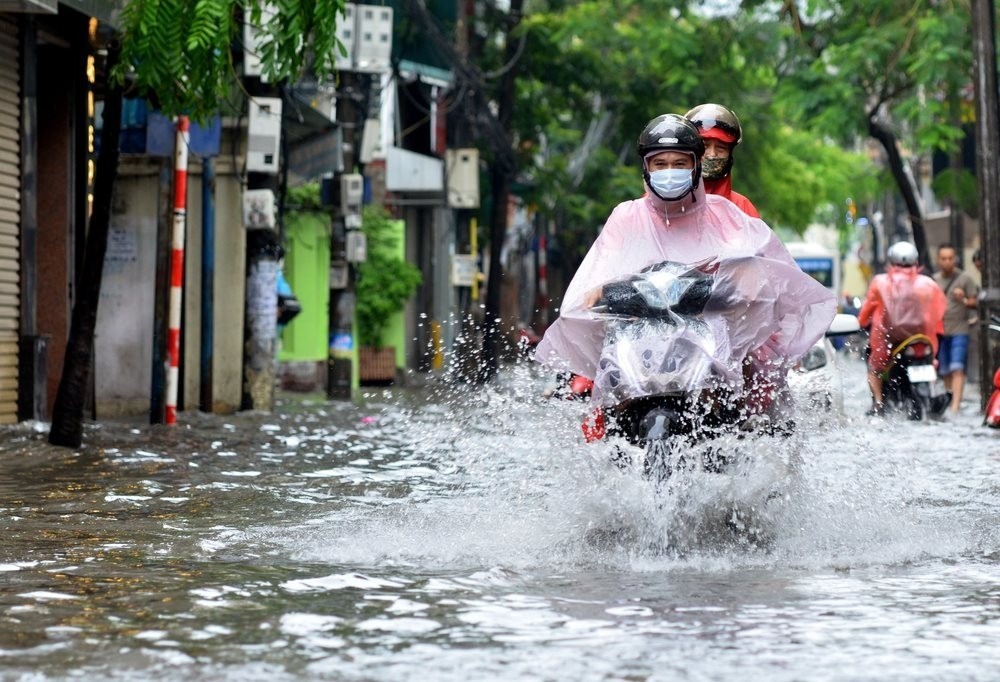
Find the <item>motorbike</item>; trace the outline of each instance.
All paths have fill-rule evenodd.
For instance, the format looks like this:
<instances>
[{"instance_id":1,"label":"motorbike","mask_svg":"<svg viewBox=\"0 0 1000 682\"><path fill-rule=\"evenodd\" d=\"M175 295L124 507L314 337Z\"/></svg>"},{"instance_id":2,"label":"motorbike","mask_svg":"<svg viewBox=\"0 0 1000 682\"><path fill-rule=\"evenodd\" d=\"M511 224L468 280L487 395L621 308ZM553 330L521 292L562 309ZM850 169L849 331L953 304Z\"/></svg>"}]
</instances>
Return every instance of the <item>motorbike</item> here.
<instances>
[{"instance_id":1,"label":"motorbike","mask_svg":"<svg viewBox=\"0 0 1000 682\"><path fill-rule=\"evenodd\" d=\"M984 418L984 425L994 428L1000 428L1000 367L998 367L995 372L992 379L993 389L986 406ZM1000 316L991 316L990 320L989 329L991 332L1000 333Z\"/></svg>"},{"instance_id":2,"label":"motorbike","mask_svg":"<svg viewBox=\"0 0 1000 682\"><path fill-rule=\"evenodd\" d=\"M924 419L939 419L944 413L951 401L951 393L939 389L931 339L923 334L914 334L896 345L891 352L889 366L883 376L883 392L884 402L887 408L905 413L910 420L917 421Z\"/></svg>"},{"instance_id":3,"label":"motorbike","mask_svg":"<svg viewBox=\"0 0 1000 682\"><path fill-rule=\"evenodd\" d=\"M643 451L642 468L645 475L665 479L678 466L700 466L707 471L722 471L734 458L726 447L700 448L693 463L689 446L713 439L724 433L745 434L764 423L774 426L766 417L751 428L752 417L761 417L748 408L743 390L746 362L730 335L732 326L741 324L739 314L732 313L734 296L726 277L719 278L717 270L664 261L626 278L605 284L590 314L604 321L604 337L592 390L604 407L599 409L600 435L617 436ZM677 444L689 451L687 457L666 461L666 453ZM623 459L620 448L611 457L621 467Z\"/></svg>"}]
</instances>

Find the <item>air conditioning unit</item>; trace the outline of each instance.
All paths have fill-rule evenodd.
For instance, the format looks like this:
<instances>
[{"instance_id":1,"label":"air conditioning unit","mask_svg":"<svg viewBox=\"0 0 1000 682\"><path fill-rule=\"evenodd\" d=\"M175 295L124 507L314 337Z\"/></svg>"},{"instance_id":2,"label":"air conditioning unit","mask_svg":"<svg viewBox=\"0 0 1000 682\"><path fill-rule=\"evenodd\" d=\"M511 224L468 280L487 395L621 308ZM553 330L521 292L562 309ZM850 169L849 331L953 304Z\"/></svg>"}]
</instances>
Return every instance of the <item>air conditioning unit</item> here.
<instances>
[{"instance_id":1,"label":"air conditioning unit","mask_svg":"<svg viewBox=\"0 0 1000 682\"><path fill-rule=\"evenodd\" d=\"M249 104L247 154L246 165L247 171L271 174L277 174L279 168L282 103L280 98L252 98Z\"/></svg>"}]
</instances>

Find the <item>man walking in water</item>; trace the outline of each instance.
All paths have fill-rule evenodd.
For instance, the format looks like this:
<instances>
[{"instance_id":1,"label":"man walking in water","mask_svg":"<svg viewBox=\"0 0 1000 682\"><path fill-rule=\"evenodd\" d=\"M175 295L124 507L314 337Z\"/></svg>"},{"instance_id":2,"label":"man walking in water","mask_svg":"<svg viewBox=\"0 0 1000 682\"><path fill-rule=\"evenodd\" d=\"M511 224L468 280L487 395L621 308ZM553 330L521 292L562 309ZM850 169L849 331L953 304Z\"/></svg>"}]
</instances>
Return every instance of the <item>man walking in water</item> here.
<instances>
[{"instance_id":1,"label":"man walking in water","mask_svg":"<svg viewBox=\"0 0 1000 682\"><path fill-rule=\"evenodd\" d=\"M978 304L979 287L969 275L957 267L957 250L952 244L944 243L939 246L937 261L939 269L933 277L945 294L947 305L943 322L944 332L938 353L938 370L947 389L952 393L951 414L958 413L964 389L969 339L972 330L977 321L975 312Z\"/></svg>"}]
</instances>

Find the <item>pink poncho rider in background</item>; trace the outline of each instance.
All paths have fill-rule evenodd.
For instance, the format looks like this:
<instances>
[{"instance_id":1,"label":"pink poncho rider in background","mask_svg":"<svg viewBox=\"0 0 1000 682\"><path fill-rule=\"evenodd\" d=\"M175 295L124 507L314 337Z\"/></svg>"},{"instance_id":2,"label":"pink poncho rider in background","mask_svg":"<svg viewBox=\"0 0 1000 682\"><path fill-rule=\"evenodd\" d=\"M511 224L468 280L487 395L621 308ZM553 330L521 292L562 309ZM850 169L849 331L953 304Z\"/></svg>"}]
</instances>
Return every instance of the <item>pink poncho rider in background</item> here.
<instances>
[{"instance_id":1,"label":"pink poncho rider in background","mask_svg":"<svg viewBox=\"0 0 1000 682\"><path fill-rule=\"evenodd\" d=\"M725 286L737 293L740 304L726 316L730 339L718 360L745 399L748 414L771 413L788 369L824 334L836 311L835 295L799 269L776 235L761 219L750 217L728 199L706 194L701 179L701 159L705 146L695 126L683 116L667 113L650 121L637 139L646 196L617 205L565 291L560 316L546 332L534 355L538 362L594 379L604 336L603 322L588 312L605 284L662 261L692 264L748 263L744 269L725 272ZM583 427L589 441L603 437L603 412L599 409L591 428ZM595 391L592 402L606 408L605 397Z\"/></svg>"}]
</instances>

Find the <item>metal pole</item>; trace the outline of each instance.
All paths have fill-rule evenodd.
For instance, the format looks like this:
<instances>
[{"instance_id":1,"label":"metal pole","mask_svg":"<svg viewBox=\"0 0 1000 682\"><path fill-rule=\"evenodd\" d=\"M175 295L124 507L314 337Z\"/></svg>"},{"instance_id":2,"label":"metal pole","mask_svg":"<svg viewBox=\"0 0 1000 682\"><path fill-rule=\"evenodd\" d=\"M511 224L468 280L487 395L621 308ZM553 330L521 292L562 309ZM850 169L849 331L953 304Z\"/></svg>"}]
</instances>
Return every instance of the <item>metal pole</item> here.
<instances>
[{"instance_id":1,"label":"metal pole","mask_svg":"<svg viewBox=\"0 0 1000 682\"><path fill-rule=\"evenodd\" d=\"M200 383L200 410L209 413L213 411L213 356L214 334L214 275L215 253L215 209L214 205L215 183L214 165L211 157L206 157L203 161L202 188L202 207L201 324Z\"/></svg>"},{"instance_id":2,"label":"metal pole","mask_svg":"<svg viewBox=\"0 0 1000 682\"><path fill-rule=\"evenodd\" d=\"M172 237L171 266L170 270L171 276L168 317L168 352L167 389L165 423L169 425L176 423L182 309L184 269L184 249L186 222L187 170L188 162L189 122L188 116L179 116L177 124L175 155L174 215Z\"/></svg>"},{"instance_id":3,"label":"metal pole","mask_svg":"<svg viewBox=\"0 0 1000 682\"><path fill-rule=\"evenodd\" d=\"M329 339L327 366L327 397L332 400L353 400L354 372L354 358L357 351L358 341L354 334L356 303L355 280L355 269L348 261L346 250L347 228L342 200L333 210L331 242L331 282L328 325ZM352 173L358 160L356 151L359 141L356 130L358 121L359 80L356 74L349 72L342 74L340 91L344 96L337 101L337 118L344 132L344 169ZM339 198L343 190L340 186L343 174L335 174L332 179L333 187Z\"/></svg>"},{"instance_id":4,"label":"metal pole","mask_svg":"<svg viewBox=\"0 0 1000 682\"><path fill-rule=\"evenodd\" d=\"M152 357L149 419L151 424L163 424L165 416L166 355L167 315L169 292L170 231L172 228L172 197L171 188L172 162L162 158L160 163L158 183L158 196L154 308L152 338Z\"/></svg>"},{"instance_id":5,"label":"metal pole","mask_svg":"<svg viewBox=\"0 0 1000 682\"><path fill-rule=\"evenodd\" d=\"M971 4L976 120L976 153L979 194L979 215L983 269L982 273L983 287L980 300L980 377L981 409L985 409L989 393L989 382L995 368L1000 366L1000 344L993 339L987 326L991 315L1000 314L1000 162L1000 116L998 112L994 0L972 0Z\"/></svg>"}]
</instances>

